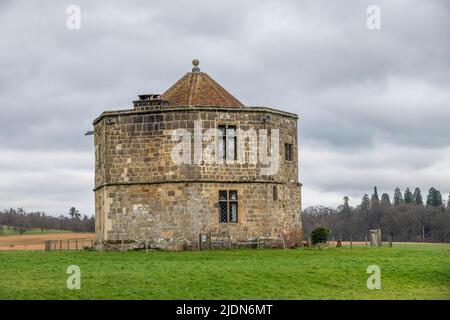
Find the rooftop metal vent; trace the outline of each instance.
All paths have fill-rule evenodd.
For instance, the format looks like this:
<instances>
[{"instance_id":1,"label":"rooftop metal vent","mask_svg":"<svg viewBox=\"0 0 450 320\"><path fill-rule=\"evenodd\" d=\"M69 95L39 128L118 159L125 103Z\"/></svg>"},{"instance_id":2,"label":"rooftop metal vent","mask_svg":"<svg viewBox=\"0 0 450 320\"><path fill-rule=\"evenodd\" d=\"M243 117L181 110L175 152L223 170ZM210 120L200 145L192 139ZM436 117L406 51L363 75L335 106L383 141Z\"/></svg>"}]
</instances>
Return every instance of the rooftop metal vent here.
<instances>
[{"instance_id":1,"label":"rooftop metal vent","mask_svg":"<svg viewBox=\"0 0 450 320\"><path fill-rule=\"evenodd\" d=\"M142 95L138 95L139 99L140 100L133 101L134 107L136 109L155 109L169 104L168 101L162 99L162 98L161 94L140 94Z\"/></svg>"},{"instance_id":2,"label":"rooftop metal vent","mask_svg":"<svg viewBox=\"0 0 450 320\"><path fill-rule=\"evenodd\" d=\"M138 95L139 99L142 100L153 100L151 101L161 100L162 98L161 99L161 94L141 94L143 95Z\"/></svg>"}]
</instances>

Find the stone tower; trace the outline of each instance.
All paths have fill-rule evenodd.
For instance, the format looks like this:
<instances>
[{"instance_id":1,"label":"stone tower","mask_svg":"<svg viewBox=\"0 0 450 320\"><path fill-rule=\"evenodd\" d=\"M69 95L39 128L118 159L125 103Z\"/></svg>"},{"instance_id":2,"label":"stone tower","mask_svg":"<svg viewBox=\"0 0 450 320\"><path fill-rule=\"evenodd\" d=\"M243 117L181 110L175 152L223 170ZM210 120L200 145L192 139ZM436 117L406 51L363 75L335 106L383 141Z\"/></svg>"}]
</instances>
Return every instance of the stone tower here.
<instances>
[{"instance_id":1,"label":"stone tower","mask_svg":"<svg viewBox=\"0 0 450 320\"><path fill-rule=\"evenodd\" d=\"M264 239L284 239L301 232L301 185L298 180L298 166L297 115L271 108L245 106L208 75L200 71L198 60L194 60L192 72L187 73L163 94L143 94L134 102L132 109L104 112L94 121L95 147L95 186L96 240L108 248L125 243L130 247L142 246L145 241L152 247L178 250L195 246L200 234L209 234L218 239L241 241L257 238Z\"/></svg>"}]
</instances>

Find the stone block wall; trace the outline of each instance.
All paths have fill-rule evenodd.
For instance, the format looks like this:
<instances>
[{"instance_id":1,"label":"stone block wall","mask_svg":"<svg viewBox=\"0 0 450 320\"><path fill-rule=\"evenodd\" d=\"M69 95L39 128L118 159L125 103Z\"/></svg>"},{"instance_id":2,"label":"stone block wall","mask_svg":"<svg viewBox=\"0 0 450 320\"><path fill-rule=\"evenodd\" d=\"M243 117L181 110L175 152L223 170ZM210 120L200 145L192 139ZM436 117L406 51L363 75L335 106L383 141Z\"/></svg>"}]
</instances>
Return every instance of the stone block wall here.
<instances>
[{"instance_id":1,"label":"stone block wall","mask_svg":"<svg viewBox=\"0 0 450 320\"><path fill-rule=\"evenodd\" d=\"M289 229L300 228L301 190L298 181L298 164L297 115L261 107L230 108L212 107L165 107L155 110L128 110L105 113L94 121L95 131L96 169L95 186L96 216L96 237L99 242L117 243L123 241L141 243L147 239L151 246L170 249L180 249L197 240L199 233L210 233L238 240L254 237L269 236L275 237ZM194 134L194 121L201 121L203 131L223 125L232 125L243 130L278 129L280 134L279 169L275 175L261 174L262 164L237 163L227 164L174 164L170 155L177 142L171 139L173 129L186 129ZM219 224L218 190L238 190L238 223ZM293 161L284 161L284 143L293 144ZM202 148L206 147L211 142L204 142ZM278 197L274 199L274 186ZM269 119L262 121L269 114Z\"/></svg>"},{"instance_id":2,"label":"stone block wall","mask_svg":"<svg viewBox=\"0 0 450 320\"><path fill-rule=\"evenodd\" d=\"M117 243L135 240L137 245L141 245L148 239L150 247L172 249L180 249L184 246L190 246L192 242L197 240L199 234L212 234L215 238L230 239L234 241L244 241L251 238L264 237L277 237L293 228L301 228L300 209L298 204L300 200L300 187L294 183L290 185L258 183L166 183L143 186L107 186L96 192L96 200L98 204L107 203L106 207L97 207L98 212L102 212L104 219L100 219L97 231L97 239ZM220 223L218 194L219 190L234 190L238 192L238 223ZM277 187L278 199L273 199L273 187ZM298 201L296 208L292 207L292 201Z\"/></svg>"}]
</instances>

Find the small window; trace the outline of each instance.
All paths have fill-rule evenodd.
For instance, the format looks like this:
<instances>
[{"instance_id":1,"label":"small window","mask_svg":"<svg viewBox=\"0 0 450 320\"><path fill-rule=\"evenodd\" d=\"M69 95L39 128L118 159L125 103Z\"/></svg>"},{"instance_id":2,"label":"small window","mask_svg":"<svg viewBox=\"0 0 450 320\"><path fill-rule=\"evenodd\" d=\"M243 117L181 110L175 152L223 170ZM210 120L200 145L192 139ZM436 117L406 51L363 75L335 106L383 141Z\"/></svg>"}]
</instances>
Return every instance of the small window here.
<instances>
[{"instance_id":1,"label":"small window","mask_svg":"<svg viewBox=\"0 0 450 320\"><path fill-rule=\"evenodd\" d=\"M288 161L292 161L293 159L293 145L291 144L285 144L285 160Z\"/></svg>"},{"instance_id":2,"label":"small window","mask_svg":"<svg viewBox=\"0 0 450 320\"><path fill-rule=\"evenodd\" d=\"M96 165L98 168L101 164L102 159L102 146L103 145L99 144L95 146L95 153Z\"/></svg>"},{"instance_id":3,"label":"small window","mask_svg":"<svg viewBox=\"0 0 450 320\"><path fill-rule=\"evenodd\" d=\"M219 200L222 201L227 201L228 197L227 196L227 191L219 191Z\"/></svg>"},{"instance_id":4,"label":"small window","mask_svg":"<svg viewBox=\"0 0 450 320\"><path fill-rule=\"evenodd\" d=\"M218 138L217 136L219 158L226 160L237 160L237 143L236 126L232 126L220 125L218 128Z\"/></svg>"},{"instance_id":5,"label":"small window","mask_svg":"<svg viewBox=\"0 0 450 320\"><path fill-rule=\"evenodd\" d=\"M278 199L278 197L277 186L274 186L273 189L273 201L277 201Z\"/></svg>"},{"instance_id":6,"label":"small window","mask_svg":"<svg viewBox=\"0 0 450 320\"><path fill-rule=\"evenodd\" d=\"M226 127L224 126L219 126L218 129L218 138L217 136L218 150L220 159L225 159L226 153Z\"/></svg>"},{"instance_id":7,"label":"small window","mask_svg":"<svg viewBox=\"0 0 450 320\"><path fill-rule=\"evenodd\" d=\"M219 223L238 223L238 198L237 191L219 190Z\"/></svg>"}]
</instances>

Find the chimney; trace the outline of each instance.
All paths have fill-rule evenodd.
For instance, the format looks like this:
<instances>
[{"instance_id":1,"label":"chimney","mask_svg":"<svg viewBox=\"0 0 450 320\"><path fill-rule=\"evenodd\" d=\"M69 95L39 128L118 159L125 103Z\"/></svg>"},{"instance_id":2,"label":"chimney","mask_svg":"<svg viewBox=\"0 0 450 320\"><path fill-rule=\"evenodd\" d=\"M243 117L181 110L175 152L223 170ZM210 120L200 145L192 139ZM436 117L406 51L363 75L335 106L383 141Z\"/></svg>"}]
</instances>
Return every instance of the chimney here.
<instances>
[{"instance_id":1,"label":"chimney","mask_svg":"<svg viewBox=\"0 0 450 320\"><path fill-rule=\"evenodd\" d=\"M139 110L159 109L164 106L166 106L169 104L168 101L162 99L162 98L161 94L142 94L137 96L140 98L137 100L133 101L134 109Z\"/></svg>"}]
</instances>

